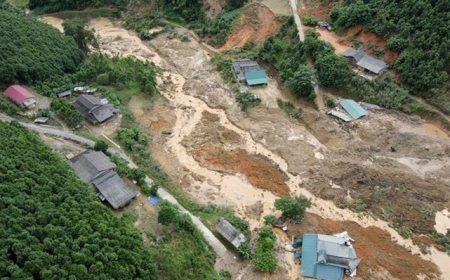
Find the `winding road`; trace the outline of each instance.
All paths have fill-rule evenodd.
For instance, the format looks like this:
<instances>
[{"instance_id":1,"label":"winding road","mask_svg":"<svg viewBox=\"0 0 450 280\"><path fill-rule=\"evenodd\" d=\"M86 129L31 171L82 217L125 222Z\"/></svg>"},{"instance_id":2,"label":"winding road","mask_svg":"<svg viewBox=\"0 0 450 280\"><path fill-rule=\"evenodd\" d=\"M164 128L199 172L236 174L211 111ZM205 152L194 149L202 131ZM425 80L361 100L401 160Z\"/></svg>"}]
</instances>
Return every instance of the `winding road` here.
<instances>
[{"instance_id":1,"label":"winding road","mask_svg":"<svg viewBox=\"0 0 450 280\"><path fill-rule=\"evenodd\" d=\"M203 235L206 240L216 252L218 256L222 256L226 254L230 254L226 248L214 235L200 220L199 218L195 216L184 208L178 202L171 194L161 187L158 190L158 194L161 198L169 201L174 204L176 204L182 213L188 214L197 228ZM2 113L0 113L0 120L8 122L16 121L25 127L31 130L60 137L86 145L92 146L96 143L91 140L74 134L70 132L62 131L49 126L31 124L29 123L21 122ZM129 162L129 166L133 168L137 167L126 154L125 154L120 150L113 148L109 148L110 153L118 153L121 157ZM145 181L150 184L153 183L152 179L147 176Z\"/></svg>"}]
</instances>

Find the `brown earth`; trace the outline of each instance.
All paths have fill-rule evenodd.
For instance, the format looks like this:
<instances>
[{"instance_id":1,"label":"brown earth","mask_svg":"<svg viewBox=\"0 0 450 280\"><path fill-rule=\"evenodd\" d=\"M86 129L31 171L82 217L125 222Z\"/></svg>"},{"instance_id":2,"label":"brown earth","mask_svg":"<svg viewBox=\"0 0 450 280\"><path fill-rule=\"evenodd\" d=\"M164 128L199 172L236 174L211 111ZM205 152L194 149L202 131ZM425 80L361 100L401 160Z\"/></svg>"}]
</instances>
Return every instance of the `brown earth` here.
<instances>
[{"instance_id":1,"label":"brown earth","mask_svg":"<svg viewBox=\"0 0 450 280\"><path fill-rule=\"evenodd\" d=\"M358 266L357 277L363 279L393 279L394 277L398 279L416 279L417 275L423 275L427 279L436 279L439 274L436 265L428 261L423 260L418 256L411 254L408 249L397 244L395 240L393 241L389 233L376 227L362 227L354 222L337 222L332 220L324 219L314 214L308 213L302 223L289 227L287 234L298 238L307 233L333 234L345 231L356 241L352 244L355 248L358 258L362 259L362 263ZM375 271L381 268L389 273L389 278L382 274L381 276Z\"/></svg>"},{"instance_id":2,"label":"brown earth","mask_svg":"<svg viewBox=\"0 0 450 280\"><path fill-rule=\"evenodd\" d=\"M265 157L260 155L250 154L244 149L240 147L241 137L233 131L227 129L220 125L218 116L207 112L203 112L202 120L198 123L193 133L184 139L183 144L192 154L195 160L208 169L229 174L242 173L253 186L260 189L267 190L278 196L289 195L289 189L285 182L287 178L284 173Z\"/></svg>"},{"instance_id":3,"label":"brown earth","mask_svg":"<svg viewBox=\"0 0 450 280\"><path fill-rule=\"evenodd\" d=\"M170 102L162 98L153 104L146 104L145 100L133 99L141 106L132 107L137 118L152 136L151 152L174 181L189 194L194 187L214 179L197 173L211 175L205 169L185 163L200 164L195 160L187 161L178 154L187 148L193 151L206 135L196 134L200 128L197 124L219 128L214 118L203 119L201 114L192 131L179 125L180 117L188 125L198 117L195 112L208 111L220 115L223 130L212 133L216 138L213 143L225 150L246 149L249 157L258 154L248 151L261 150L267 155L274 169L280 168L290 179L287 185L291 193L306 193L305 188L320 198L332 200L340 207L361 208L378 217L378 221L366 219L367 215L341 211L322 199L310 210L322 216L338 220L333 223L348 231L359 242L366 235L368 240L361 253L367 259L379 254L385 258L398 255L407 260L414 275L399 271L404 264L393 267L379 261L372 263L368 262L362 268L363 272L368 271L396 275L401 279L414 279L420 272L429 274L433 270L419 258L403 255L389 236L380 233L374 235L346 220L360 221L373 232L382 231L373 227L375 225L389 229L381 218L424 232L434 230L429 212L440 211L449 205L450 166L448 160L450 142L444 133L429 133L440 129L424 126L424 121L419 118L384 110L370 110L368 116L349 124L341 125L332 118L309 107L303 107L304 116L301 122L291 119L282 111L276 108L258 107L242 113L234 99L233 93L211 64L205 50L193 39L188 42L168 38L166 33L145 44L122 29L116 28L122 37L113 44L109 43L109 32L112 28L96 21L91 24L102 38L100 46L108 52L126 52L131 49L139 50L146 54L141 57L151 59L173 75L164 79L161 89ZM209 196L192 196L201 204L220 200L221 191L212 184ZM254 189L263 205L263 214L275 213L268 195L262 196L260 190ZM242 143L229 133L223 134L231 125L247 143ZM445 256L440 256L443 260L440 264L444 279L450 275ZM246 198L236 202L237 210L247 209ZM242 279L252 279L246 271L231 271L243 275ZM251 217L252 222L261 223L260 214ZM434 254L422 256L439 263ZM407 240L398 237L398 244L409 244ZM341 229L325 223L324 228ZM188 32L177 29L182 34L190 37ZM298 273L298 267L291 266L293 272ZM177 135L177 130L183 130L186 134ZM377 252L381 247L387 255ZM219 138L230 139L221 143ZM244 159L249 162L254 162L250 157ZM175 138L178 143L168 143ZM397 152L392 152L390 147L395 147ZM170 149L169 144L179 149ZM368 274L367 279L376 279ZM217 150L210 150L217 156ZM413 245L413 253L418 250ZM423 272L413 267L423 268ZM254 280L263 277L253 276ZM191 136L193 143L187 140ZM383 279L393 279L388 276Z\"/></svg>"},{"instance_id":4,"label":"brown earth","mask_svg":"<svg viewBox=\"0 0 450 280\"><path fill-rule=\"evenodd\" d=\"M244 10L239 19L237 25L230 34L229 34L225 44L220 49L221 51L244 46L247 42L262 43L270 35L275 34L281 25L281 23L270 9L263 5L256 3L251 3L244 8Z\"/></svg>"}]
</instances>

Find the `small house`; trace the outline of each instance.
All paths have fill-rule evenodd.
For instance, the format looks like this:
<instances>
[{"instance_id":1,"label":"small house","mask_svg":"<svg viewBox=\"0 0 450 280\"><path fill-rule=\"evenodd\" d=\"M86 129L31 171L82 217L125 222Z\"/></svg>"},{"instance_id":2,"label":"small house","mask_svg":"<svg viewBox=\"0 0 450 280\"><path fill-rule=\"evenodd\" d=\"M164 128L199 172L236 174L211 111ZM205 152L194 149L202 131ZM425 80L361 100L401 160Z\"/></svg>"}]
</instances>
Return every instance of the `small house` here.
<instances>
[{"instance_id":1,"label":"small house","mask_svg":"<svg viewBox=\"0 0 450 280\"><path fill-rule=\"evenodd\" d=\"M67 91L64 91L60 93L57 94L57 97L60 98L64 98L68 97L73 93L69 90L65 90Z\"/></svg>"},{"instance_id":2,"label":"small house","mask_svg":"<svg viewBox=\"0 0 450 280\"><path fill-rule=\"evenodd\" d=\"M75 92L79 94L93 94L98 90L95 88L92 89L86 86L82 86L80 87L76 87L74 88L74 92Z\"/></svg>"},{"instance_id":3,"label":"small house","mask_svg":"<svg viewBox=\"0 0 450 280\"><path fill-rule=\"evenodd\" d=\"M92 184L96 191L98 197L103 201L107 201L113 209L118 209L124 206L137 196L137 192L125 183L115 171L116 165L102 152L88 150L76 156L67 156L75 172L84 180Z\"/></svg>"},{"instance_id":4,"label":"small house","mask_svg":"<svg viewBox=\"0 0 450 280\"><path fill-rule=\"evenodd\" d=\"M119 114L119 110L112 104L109 104L103 100L92 95L84 94L80 94L76 100L73 104L75 108L77 108L80 112L84 114L87 119L94 125L104 123L111 119L115 118Z\"/></svg>"},{"instance_id":5,"label":"small house","mask_svg":"<svg viewBox=\"0 0 450 280\"><path fill-rule=\"evenodd\" d=\"M28 109L34 108L36 104L36 100L35 96L26 89L23 87L19 85L12 85L6 89L4 93L11 100L15 103L23 108Z\"/></svg>"},{"instance_id":6,"label":"small house","mask_svg":"<svg viewBox=\"0 0 450 280\"><path fill-rule=\"evenodd\" d=\"M349 99L344 99L340 104L345 111L354 119L358 119L364 116L368 115L368 112L361 106L353 100Z\"/></svg>"},{"instance_id":7,"label":"small house","mask_svg":"<svg viewBox=\"0 0 450 280\"><path fill-rule=\"evenodd\" d=\"M226 220L222 218L219 218L219 222L216 226L216 231L222 235L225 239L231 243L234 247L239 248L239 247L242 243L246 242L246 239L244 235L233 226Z\"/></svg>"},{"instance_id":8,"label":"small house","mask_svg":"<svg viewBox=\"0 0 450 280\"><path fill-rule=\"evenodd\" d=\"M366 54L363 50L356 50L351 48L341 54L348 59L350 63L356 66L361 70L367 72L371 74L378 75L385 71L389 66L389 64L382 60L377 59L371 56Z\"/></svg>"},{"instance_id":9,"label":"small house","mask_svg":"<svg viewBox=\"0 0 450 280\"><path fill-rule=\"evenodd\" d=\"M245 83L249 86L263 86L268 84L268 80L267 76L266 71L259 66L258 63L249 59L241 59L233 62L233 70L237 78L238 82Z\"/></svg>"},{"instance_id":10,"label":"small house","mask_svg":"<svg viewBox=\"0 0 450 280\"><path fill-rule=\"evenodd\" d=\"M39 117L35 119L34 122L34 123L41 124L46 124L48 122L49 118L47 117Z\"/></svg>"},{"instance_id":11,"label":"small house","mask_svg":"<svg viewBox=\"0 0 450 280\"><path fill-rule=\"evenodd\" d=\"M116 166L103 152L97 151L88 150L70 159L73 168L78 175L85 181L90 182L102 174L111 170L115 170Z\"/></svg>"},{"instance_id":12,"label":"small house","mask_svg":"<svg viewBox=\"0 0 450 280\"><path fill-rule=\"evenodd\" d=\"M319 234L304 234L302 241L301 268L301 275L307 277L316 278L326 280L342 280L345 273L354 276L361 259L357 258L355 249L350 243L348 239L341 236L335 236Z\"/></svg>"},{"instance_id":13,"label":"small house","mask_svg":"<svg viewBox=\"0 0 450 280\"><path fill-rule=\"evenodd\" d=\"M137 192L127 185L125 183L115 171L110 171L97 178L92 181L93 186L99 191L97 195L102 201L106 200L114 209L118 209L124 206L130 202L133 198L137 196Z\"/></svg>"}]
</instances>

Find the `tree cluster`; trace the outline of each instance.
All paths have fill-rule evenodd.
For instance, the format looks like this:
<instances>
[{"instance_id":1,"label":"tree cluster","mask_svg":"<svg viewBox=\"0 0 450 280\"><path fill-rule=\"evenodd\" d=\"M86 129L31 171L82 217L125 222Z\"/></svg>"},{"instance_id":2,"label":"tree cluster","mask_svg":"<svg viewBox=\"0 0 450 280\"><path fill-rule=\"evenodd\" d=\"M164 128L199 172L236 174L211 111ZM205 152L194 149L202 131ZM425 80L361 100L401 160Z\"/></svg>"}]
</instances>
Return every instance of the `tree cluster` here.
<instances>
[{"instance_id":1,"label":"tree cluster","mask_svg":"<svg viewBox=\"0 0 450 280\"><path fill-rule=\"evenodd\" d=\"M50 109L63 119L63 121L67 123L70 126L75 126L79 124L83 121L84 117L82 113L81 113L71 104L63 100L59 99L56 99L52 101L50 105Z\"/></svg>"},{"instance_id":2,"label":"tree cluster","mask_svg":"<svg viewBox=\"0 0 450 280\"><path fill-rule=\"evenodd\" d=\"M271 227L265 226L260 229L259 233L257 246L252 260L252 264L259 270L262 272L273 272L277 270L278 266L277 260L274 254L274 252L276 237Z\"/></svg>"},{"instance_id":3,"label":"tree cluster","mask_svg":"<svg viewBox=\"0 0 450 280\"><path fill-rule=\"evenodd\" d=\"M53 0L29 0L29 5L30 9L37 9L45 13L50 13L67 10L82 10L88 7L98 7L113 6L124 9L129 4L129 0L69 0L65 1Z\"/></svg>"},{"instance_id":4,"label":"tree cluster","mask_svg":"<svg viewBox=\"0 0 450 280\"><path fill-rule=\"evenodd\" d=\"M448 79L448 64L450 60L450 34L448 30L448 22L450 22L450 2L446 0L420 1L412 0L395 1L385 0L349 0L339 4L335 4L330 16L336 26L345 29L358 24L363 24L365 28L379 36L388 39L386 47L401 53L394 66L396 70L400 72L402 81L410 87L412 91L426 96L428 91L434 88L440 88Z\"/></svg>"},{"instance_id":5,"label":"tree cluster","mask_svg":"<svg viewBox=\"0 0 450 280\"><path fill-rule=\"evenodd\" d=\"M48 147L43 144L37 135L15 122L9 123L0 122L0 138L3 148L0 152L0 190L2 194L0 201L0 221L3 226L0 229L0 278L5 279L156 279L157 271L154 255L143 246L141 235L128 220L115 217L106 206L102 205L95 195L91 186L80 180L66 163Z\"/></svg>"},{"instance_id":6,"label":"tree cluster","mask_svg":"<svg viewBox=\"0 0 450 280\"><path fill-rule=\"evenodd\" d=\"M0 85L6 86L10 84L17 83L29 84L45 80L51 77L58 76L76 71L79 64L83 61L84 55L72 38L64 35L54 28L49 25L27 17L22 15L0 10Z\"/></svg>"}]
</instances>

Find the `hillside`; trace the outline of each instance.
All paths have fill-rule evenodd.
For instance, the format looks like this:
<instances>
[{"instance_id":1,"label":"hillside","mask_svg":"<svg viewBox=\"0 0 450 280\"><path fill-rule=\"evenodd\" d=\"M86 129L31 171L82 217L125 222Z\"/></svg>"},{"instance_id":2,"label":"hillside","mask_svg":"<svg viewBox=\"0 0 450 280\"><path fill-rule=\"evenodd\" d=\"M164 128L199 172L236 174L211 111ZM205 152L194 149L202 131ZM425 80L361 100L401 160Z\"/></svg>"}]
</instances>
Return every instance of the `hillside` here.
<instances>
[{"instance_id":1,"label":"hillside","mask_svg":"<svg viewBox=\"0 0 450 280\"><path fill-rule=\"evenodd\" d=\"M450 94L447 90L449 79L449 70L447 66L450 61L450 35L447 24L450 20L450 5L446 0L430 1L418 1L412 0L398 1L376 0L366 1L354 0L334 4L330 14L330 18L336 27L344 30L359 24L363 25L366 29L374 34L387 40L385 50L399 51L400 55L393 68L400 73L401 80L414 93L431 101L447 113L450 113Z\"/></svg>"},{"instance_id":2,"label":"hillside","mask_svg":"<svg viewBox=\"0 0 450 280\"><path fill-rule=\"evenodd\" d=\"M56 29L44 23L39 22L31 18L27 18L20 14L15 14L5 11L0 10L0 85L5 86L9 84L18 82L26 84L30 84L45 80L51 77L66 73L75 72L84 58L84 54L78 47L73 38L63 35Z\"/></svg>"},{"instance_id":3,"label":"hillside","mask_svg":"<svg viewBox=\"0 0 450 280\"><path fill-rule=\"evenodd\" d=\"M2 195L0 202L0 220L3 225L0 236L1 257L0 264L0 277L14 279L69 279L74 276L86 279L109 279L115 278L130 279L155 279L156 266L153 255L142 244L142 239L140 234L127 219L119 219L113 216L107 208L99 202L92 189L87 183L81 181L66 163L39 139L38 135L15 123L0 122L0 138L4 148L0 151L1 169L1 181L0 188Z\"/></svg>"}]
</instances>

